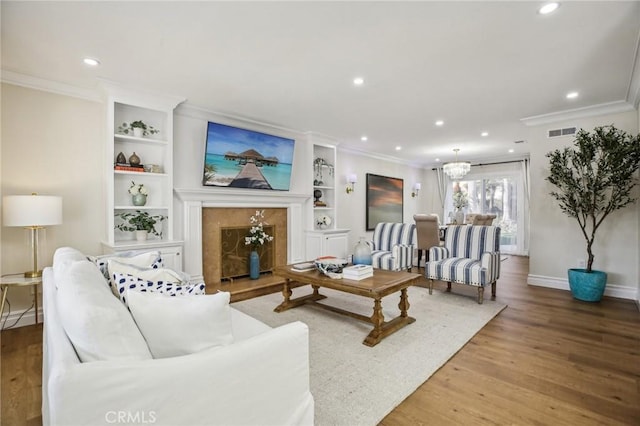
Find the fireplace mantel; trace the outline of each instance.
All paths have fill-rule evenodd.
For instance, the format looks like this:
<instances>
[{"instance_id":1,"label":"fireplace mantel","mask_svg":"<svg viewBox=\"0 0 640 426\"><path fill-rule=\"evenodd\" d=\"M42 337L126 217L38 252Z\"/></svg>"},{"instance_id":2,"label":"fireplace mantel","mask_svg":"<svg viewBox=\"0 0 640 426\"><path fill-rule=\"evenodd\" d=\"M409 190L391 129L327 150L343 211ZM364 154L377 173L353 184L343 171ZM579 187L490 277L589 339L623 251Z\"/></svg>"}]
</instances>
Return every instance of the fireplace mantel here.
<instances>
[{"instance_id":1,"label":"fireplace mantel","mask_svg":"<svg viewBox=\"0 0 640 426\"><path fill-rule=\"evenodd\" d=\"M203 275L202 254L202 208L230 207L255 208L287 208L287 230L288 238L287 245L288 263L303 261L303 257L305 250L305 236L303 231L307 222L305 216L305 204L311 200L311 194L298 194L285 191L265 191L222 188L198 188L194 189L173 189L176 195L183 205L183 222L182 226L184 242L184 270L195 279L202 279Z\"/></svg>"}]
</instances>

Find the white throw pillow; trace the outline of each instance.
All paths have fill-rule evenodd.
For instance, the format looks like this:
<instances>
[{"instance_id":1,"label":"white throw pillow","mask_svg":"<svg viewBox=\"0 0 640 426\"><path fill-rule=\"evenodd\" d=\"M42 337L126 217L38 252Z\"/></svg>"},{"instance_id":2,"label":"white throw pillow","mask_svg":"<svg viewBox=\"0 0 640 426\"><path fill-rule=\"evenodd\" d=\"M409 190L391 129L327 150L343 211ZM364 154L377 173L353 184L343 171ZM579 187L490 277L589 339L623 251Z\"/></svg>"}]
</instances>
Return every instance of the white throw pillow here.
<instances>
[{"instance_id":1,"label":"white throw pillow","mask_svg":"<svg viewBox=\"0 0 640 426\"><path fill-rule=\"evenodd\" d=\"M129 291L129 308L154 358L162 358L179 356L199 352L212 347L226 345L233 343L233 337L231 324L230 293L224 292L196 297L167 297L157 293Z\"/></svg>"},{"instance_id":2,"label":"white throw pillow","mask_svg":"<svg viewBox=\"0 0 640 426\"><path fill-rule=\"evenodd\" d=\"M115 259L122 263L140 267L157 269L163 266L161 255L159 251L146 251L142 252L138 251L130 251L97 256L91 256L88 258L96 264L107 281L112 293L117 296L117 291L113 283L108 270L108 261L111 259Z\"/></svg>"},{"instance_id":3,"label":"white throw pillow","mask_svg":"<svg viewBox=\"0 0 640 426\"><path fill-rule=\"evenodd\" d=\"M117 273L129 275L146 280L153 281L160 281L160 280L168 282L188 284L190 278L188 274L168 268L158 267L160 268L146 267L141 267L134 265L124 263L116 259L109 259L107 262L107 267L110 280L114 281L114 274Z\"/></svg>"},{"instance_id":4,"label":"white throw pillow","mask_svg":"<svg viewBox=\"0 0 640 426\"><path fill-rule=\"evenodd\" d=\"M92 262L87 260L71 262L63 276L55 278L61 280L56 296L58 304L61 323L82 362L106 360L134 360L151 359L151 355L144 339L127 308L115 298L104 284L104 278Z\"/></svg>"},{"instance_id":5,"label":"white throw pillow","mask_svg":"<svg viewBox=\"0 0 640 426\"><path fill-rule=\"evenodd\" d=\"M59 288L59 281L58 277L62 277L65 275L68 268L72 263L79 261L86 261L88 257L73 247L60 247L54 252L53 261L53 269L56 288Z\"/></svg>"},{"instance_id":6,"label":"white throw pillow","mask_svg":"<svg viewBox=\"0 0 640 426\"><path fill-rule=\"evenodd\" d=\"M204 282L198 283L176 283L169 281L160 280L154 281L139 278L131 275L115 272L113 276L113 281L119 297L125 305L129 306L128 294L133 291L161 293L165 296L180 296L205 295L205 286Z\"/></svg>"}]
</instances>

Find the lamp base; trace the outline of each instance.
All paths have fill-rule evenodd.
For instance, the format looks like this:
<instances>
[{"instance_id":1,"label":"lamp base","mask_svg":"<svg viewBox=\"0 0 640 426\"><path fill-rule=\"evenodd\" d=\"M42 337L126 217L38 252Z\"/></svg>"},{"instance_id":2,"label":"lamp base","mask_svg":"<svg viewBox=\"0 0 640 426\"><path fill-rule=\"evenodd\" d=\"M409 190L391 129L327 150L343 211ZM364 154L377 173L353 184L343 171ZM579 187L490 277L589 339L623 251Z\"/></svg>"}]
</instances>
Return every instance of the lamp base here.
<instances>
[{"instance_id":1,"label":"lamp base","mask_svg":"<svg viewBox=\"0 0 640 426\"><path fill-rule=\"evenodd\" d=\"M38 270L40 271L28 271L24 273L24 277L27 278L37 278L42 276L42 270Z\"/></svg>"}]
</instances>

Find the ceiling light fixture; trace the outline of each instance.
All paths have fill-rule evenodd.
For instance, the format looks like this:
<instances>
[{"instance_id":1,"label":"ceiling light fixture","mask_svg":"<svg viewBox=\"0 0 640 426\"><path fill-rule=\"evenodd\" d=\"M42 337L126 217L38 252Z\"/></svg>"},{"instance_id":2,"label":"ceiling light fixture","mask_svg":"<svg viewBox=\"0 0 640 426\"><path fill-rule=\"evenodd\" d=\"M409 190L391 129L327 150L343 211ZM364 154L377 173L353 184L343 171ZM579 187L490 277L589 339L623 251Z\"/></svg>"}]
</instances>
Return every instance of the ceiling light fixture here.
<instances>
[{"instance_id":1,"label":"ceiling light fixture","mask_svg":"<svg viewBox=\"0 0 640 426\"><path fill-rule=\"evenodd\" d=\"M509 153L513 153L514 151L514 149L509 149L508 151Z\"/></svg>"},{"instance_id":2,"label":"ceiling light fixture","mask_svg":"<svg viewBox=\"0 0 640 426\"><path fill-rule=\"evenodd\" d=\"M353 81L354 85L358 86L363 85L364 81L365 80L361 77L355 77Z\"/></svg>"},{"instance_id":3,"label":"ceiling light fixture","mask_svg":"<svg viewBox=\"0 0 640 426\"><path fill-rule=\"evenodd\" d=\"M444 121L440 120L439 120L435 122L435 125L438 126L442 126L444 125Z\"/></svg>"},{"instance_id":4,"label":"ceiling light fixture","mask_svg":"<svg viewBox=\"0 0 640 426\"><path fill-rule=\"evenodd\" d=\"M553 12L559 7L559 3L555 2L551 2L542 6L538 11L538 13L544 15L549 14Z\"/></svg>"},{"instance_id":5,"label":"ceiling light fixture","mask_svg":"<svg viewBox=\"0 0 640 426\"><path fill-rule=\"evenodd\" d=\"M486 137L490 134L487 132L482 132L481 135L482 137Z\"/></svg>"},{"instance_id":6,"label":"ceiling light fixture","mask_svg":"<svg viewBox=\"0 0 640 426\"><path fill-rule=\"evenodd\" d=\"M89 66L98 66L100 63L97 59L88 57L85 57L83 60L84 64L85 64Z\"/></svg>"},{"instance_id":7,"label":"ceiling light fixture","mask_svg":"<svg viewBox=\"0 0 640 426\"><path fill-rule=\"evenodd\" d=\"M577 92L571 92L566 95L567 100L568 99L574 99L578 97L579 95L579 93Z\"/></svg>"},{"instance_id":8,"label":"ceiling light fixture","mask_svg":"<svg viewBox=\"0 0 640 426\"><path fill-rule=\"evenodd\" d=\"M396 146L395 149L397 151L399 151L403 148L400 146Z\"/></svg>"},{"instance_id":9,"label":"ceiling light fixture","mask_svg":"<svg viewBox=\"0 0 640 426\"><path fill-rule=\"evenodd\" d=\"M459 149L452 150L455 152L455 161L453 162L445 163L443 166L443 171L453 180L459 180L469 172L471 166L470 162L459 162L457 158L458 153Z\"/></svg>"},{"instance_id":10,"label":"ceiling light fixture","mask_svg":"<svg viewBox=\"0 0 640 426\"><path fill-rule=\"evenodd\" d=\"M368 139L368 137L366 136L362 136L361 139L361 141L366 142Z\"/></svg>"}]
</instances>

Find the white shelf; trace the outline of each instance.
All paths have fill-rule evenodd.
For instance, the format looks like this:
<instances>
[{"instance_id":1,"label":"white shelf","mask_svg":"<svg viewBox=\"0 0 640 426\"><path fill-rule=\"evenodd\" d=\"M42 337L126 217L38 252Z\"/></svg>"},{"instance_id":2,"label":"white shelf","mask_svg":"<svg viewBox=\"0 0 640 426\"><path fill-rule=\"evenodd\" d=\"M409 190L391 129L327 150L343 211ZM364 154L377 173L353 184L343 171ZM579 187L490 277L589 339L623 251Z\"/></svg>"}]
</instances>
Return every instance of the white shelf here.
<instances>
[{"instance_id":1,"label":"white shelf","mask_svg":"<svg viewBox=\"0 0 640 426\"><path fill-rule=\"evenodd\" d=\"M170 176L166 173L141 172L131 171L118 170L114 170L114 174L118 175L119 174L123 175L136 176L147 176L154 177L152 176L162 177L166 177Z\"/></svg>"},{"instance_id":2,"label":"white shelf","mask_svg":"<svg viewBox=\"0 0 640 426\"><path fill-rule=\"evenodd\" d=\"M121 134L114 134L114 139L118 141L124 142L137 143L141 143L155 145L153 144L167 145L169 142L166 140L150 138L151 137L137 137Z\"/></svg>"}]
</instances>

